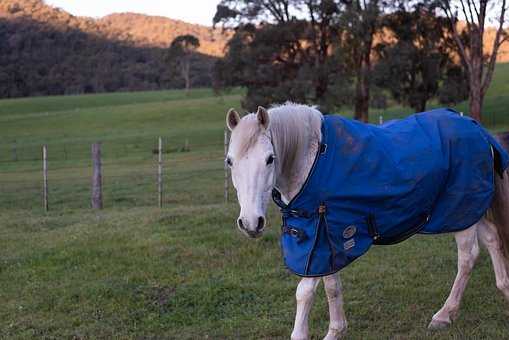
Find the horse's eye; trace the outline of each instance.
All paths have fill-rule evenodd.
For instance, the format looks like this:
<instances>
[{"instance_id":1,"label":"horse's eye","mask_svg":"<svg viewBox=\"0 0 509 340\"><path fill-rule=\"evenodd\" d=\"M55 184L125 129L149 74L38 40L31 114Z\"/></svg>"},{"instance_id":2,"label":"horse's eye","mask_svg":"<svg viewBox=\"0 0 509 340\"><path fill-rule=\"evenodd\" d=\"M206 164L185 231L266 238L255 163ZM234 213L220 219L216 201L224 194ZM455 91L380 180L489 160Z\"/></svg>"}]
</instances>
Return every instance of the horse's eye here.
<instances>
[{"instance_id":1,"label":"horse's eye","mask_svg":"<svg viewBox=\"0 0 509 340\"><path fill-rule=\"evenodd\" d=\"M227 157L225 161L226 163L229 167L232 167L233 164L231 159L228 157L228 159Z\"/></svg>"},{"instance_id":2,"label":"horse's eye","mask_svg":"<svg viewBox=\"0 0 509 340\"><path fill-rule=\"evenodd\" d=\"M275 158L274 155L271 155L267 158L266 163L268 165L269 165L273 163Z\"/></svg>"}]
</instances>

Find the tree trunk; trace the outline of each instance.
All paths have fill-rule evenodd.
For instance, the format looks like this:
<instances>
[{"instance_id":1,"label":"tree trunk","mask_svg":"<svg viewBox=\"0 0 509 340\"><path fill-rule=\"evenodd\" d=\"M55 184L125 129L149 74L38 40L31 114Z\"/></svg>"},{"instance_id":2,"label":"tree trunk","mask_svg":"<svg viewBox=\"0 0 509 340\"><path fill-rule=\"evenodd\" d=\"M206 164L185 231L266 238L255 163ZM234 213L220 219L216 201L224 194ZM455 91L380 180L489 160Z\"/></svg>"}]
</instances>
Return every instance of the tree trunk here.
<instances>
[{"instance_id":1,"label":"tree trunk","mask_svg":"<svg viewBox=\"0 0 509 340\"><path fill-rule=\"evenodd\" d=\"M469 110L470 116L479 122L482 122L482 110L484 94L482 89L483 77L483 58L481 41L477 34L473 34L470 38L472 41L471 64L469 79L470 92L469 95Z\"/></svg>"},{"instance_id":2,"label":"tree trunk","mask_svg":"<svg viewBox=\"0 0 509 340\"><path fill-rule=\"evenodd\" d=\"M482 122L482 115L483 97L481 91L481 85L480 83L472 84L471 82L470 87L470 92L469 97L470 95L469 104L469 112L471 117L479 122Z\"/></svg>"},{"instance_id":3,"label":"tree trunk","mask_svg":"<svg viewBox=\"0 0 509 340\"><path fill-rule=\"evenodd\" d=\"M186 64L185 79L185 84L186 92L188 92L190 88L190 81L189 68L189 64Z\"/></svg>"},{"instance_id":4,"label":"tree trunk","mask_svg":"<svg viewBox=\"0 0 509 340\"><path fill-rule=\"evenodd\" d=\"M328 84L328 79L326 75L320 74L319 74L317 78L315 89L315 93L316 101L319 102L324 101L327 90ZM317 71L321 73L322 73L322 70Z\"/></svg>"},{"instance_id":5,"label":"tree trunk","mask_svg":"<svg viewBox=\"0 0 509 340\"><path fill-rule=\"evenodd\" d=\"M359 68L357 72L356 91L355 100L355 104L354 119L360 120L364 122L368 122L369 116L369 102L370 98L369 77L370 68L369 59L369 54L366 60L366 56L361 60Z\"/></svg>"},{"instance_id":6,"label":"tree trunk","mask_svg":"<svg viewBox=\"0 0 509 340\"><path fill-rule=\"evenodd\" d=\"M190 61L187 57L183 62L182 67L182 75L184 79L185 83L185 89L186 93L189 92L191 86L190 81Z\"/></svg>"},{"instance_id":7,"label":"tree trunk","mask_svg":"<svg viewBox=\"0 0 509 340\"><path fill-rule=\"evenodd\" d=\"M329 70L324 69L328 56L329 45L328 40L329 39L328 32L329 26L328 21L320 23L319 32L319 42L317 43L315 48L318 55L316 59L315 66L317 74L317 84L315 88L315 92L316 98L318 102L323 102L327 93L329 80Z\"/></svg>"},{"instance_id":8,"label":"tree trunk","mask_svg":"<svg viewBox=\"0 0 509 340\"><path fill-rule=\"evenodd\" d=\"M188 74L186 74L185 81L185 88L186 92L189 92L190 88L190 79Z\"/></svg>"},{"instance_id":9,"label":"tree trunk","mask_svg":"<svg viewBox=\"0 0 509 340\"><path fill-rule=\"evenodd\" d=\"M369 33L363 37L363 41L361 42L360 55L360 62L358 66L357 75L355 106L354 118L368 123L369 117L370 92L371 54L373 40L374 26Z\"/></svg>"},{"instance_id":10,"label":"tree trunk","mask_svg":"<svg viewBox=\"0 0 509 340\"><path fill-rule=\"evenodd\" d=\"M422 99L418 104L416 107L412 107L415 111L416 112L422 112L426 111L426 107L427 101L426 99Z\"/></svg>"}]
</instances>

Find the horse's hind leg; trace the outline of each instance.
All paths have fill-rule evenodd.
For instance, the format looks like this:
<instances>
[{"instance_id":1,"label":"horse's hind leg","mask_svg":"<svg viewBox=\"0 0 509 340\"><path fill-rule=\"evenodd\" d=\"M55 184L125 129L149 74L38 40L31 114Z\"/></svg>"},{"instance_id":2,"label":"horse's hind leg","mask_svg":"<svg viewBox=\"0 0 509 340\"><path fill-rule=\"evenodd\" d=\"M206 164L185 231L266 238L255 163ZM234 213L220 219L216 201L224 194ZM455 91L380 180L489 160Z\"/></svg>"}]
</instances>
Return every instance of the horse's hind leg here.
<instances>
[{"instance_id":1,"label":"horse's hind leg","mask_svg":"<svg viewBox=\"0 0 509 340\"><path fill-rule=\"evenodd\" d=\"M303 278L299 283L296 292L297 308L296 312L294 328L291 335L291 339L294 340L308 339L309 335L308 321L311 308L314 300L314 296L318 285L320 281L320 277L311 277L309 278Z\"/></svg>"},{"instance_id":2,"label":"horse's hind leg","mask_svg":"<svg viewBox=\"0 0 509 340\"><path fill-rule=\"evenodd\" d=\"M341 284L339 276L339 272L335 274L323 277L325 291L327 296L329 308L330 320L328 332L324 340L335 340L340 338L346 332L347 324L343 307L343 298Z\"/></svg>"},{"instance_id":3,"label":"horse's hind leg","mask_svg":"<svg viewBox=\"0 0 509 340\"><path fill-rule=\"evenodd\" d=\"M509 278L507 265L507 261L502 250L502 244L495 225L485 218L479 226L478 231L479 238L488 251L492 260L492 262L495 274L497 288L501 291L507 300L509 301Z\"/></svg>"},{"instance_id":4,"label":"horse's hind leg","mask_svg":"<svg viewBox=\"0 0 509 340\"><path fill-rule=\"evenodd\" d=\"M477 236L477 228L478 224L475 225L463 231L455 233L455 237L458 250L458 271L450 293L444 305L433 317L428 327L431 329L438 329L447 327L457 315L462 297L475 262L479 254L479 248Z\"/></svg>"}]
</instances>

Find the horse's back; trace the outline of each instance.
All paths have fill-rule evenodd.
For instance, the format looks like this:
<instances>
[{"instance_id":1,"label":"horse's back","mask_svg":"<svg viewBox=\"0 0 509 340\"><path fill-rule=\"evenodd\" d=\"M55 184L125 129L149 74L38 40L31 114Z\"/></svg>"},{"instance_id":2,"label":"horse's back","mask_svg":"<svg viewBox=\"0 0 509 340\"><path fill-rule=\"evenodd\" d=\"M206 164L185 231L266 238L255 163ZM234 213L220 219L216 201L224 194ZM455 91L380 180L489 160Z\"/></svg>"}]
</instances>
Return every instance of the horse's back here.
<instances>
[{"instance_id":1,"label":"horse's back","mask_svg":"<svg viewBox=\"0 0 509 340\"><path fill-rule=\"evenodd\" d=\"M474 120L450 109L437 109L426 112L417 113L403 119L390 121L382 125L365 124L340 117L333 119L337 121L337 138L340 142L338 169L347 180L340 184L353 197L360 198L369 205L370 199L373 203L373 210L377 210L381 220L391 220L397 223L407 224L406 220L397 221L395 211L405 210L411 221L427 214L430 218L420 233L438 233L458 231L469 227L481 218L491 203L494 190L494 172L500 172L509 165L509 157L504 149L495 138ZM390 224L395 225L388 222L387 234L392 234ZM345 172L344 166L352 168Z\"/></svg>"},{"instance_id":2,"label":"horse's back","mask_svg":"<svg viewBox=\"0 0 509 340\"><path fill-rule=\"evenodd\" d=\"M418 113L407 118L382 125L379 130L384 131L392 137L393 144L389 147L393 154L405 153L408 164L412 164L411 157L415 156L419 159L423 155L433 154L431 162L426 162L421 159L414 162L418 166L422 166L437 180L433 186L439 188L438 196L430 195L433 199L430 220L421 232L426 233L439 233L463 230L479 220L490 205L493 194L494 172L501 172L507 167L509 160L507 153L492 135L471 118L461 116L455 111L448 109L438 109L427 112ZM416 134L418 142L414 143L415 138L410 141L404 142L404 152L398 145L398 139L404 138L404 134ZM413 156L412 149L417 153ZM428 152L421 153L422 149Z\"/></svg>"}]
</instances>

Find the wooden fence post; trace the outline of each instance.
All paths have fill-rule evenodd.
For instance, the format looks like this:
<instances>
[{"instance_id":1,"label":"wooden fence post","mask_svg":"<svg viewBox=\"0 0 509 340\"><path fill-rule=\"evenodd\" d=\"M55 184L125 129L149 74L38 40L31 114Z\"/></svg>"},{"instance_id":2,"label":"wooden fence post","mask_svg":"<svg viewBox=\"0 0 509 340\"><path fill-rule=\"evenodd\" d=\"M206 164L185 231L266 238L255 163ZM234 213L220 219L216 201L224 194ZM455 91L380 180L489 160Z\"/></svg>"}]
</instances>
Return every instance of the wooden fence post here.
<instances>
[{"instance_id":1,"label":"wooden fence post","mask_svg":"<svg viewBox=\"0 0 509 340\"><path fill-rule=\"evenodd\" d=\"M103 209L102 190L102 180L101 157L101 143L93 143L92 146L92 161L93 167L91 199L91 204L93 209Z\"/></svg>"},{"instance_id":2,"label":"wooden fence post","mask_svg":"<svg viewBox=\"0 0 509 340\"><path fill-rule=\"evenodd\" d=\"M158 152L158 181L157 179L158 187L158 204L159 208L162 208L163 204L163 183L162 174L163 170L162 149L162 139L163 138L159 137Z\"/></svg>"},{"instance_id":3,"label":"wooden fence post","mask_svg":"<svg viewBox=\"0 0 509 340\"><path fill-rule=\"evenodd\" d=\"M49 209L48 196L48 177L47 170L48 172L47 163L47 145L43 145L42 149L43 167L43 207L46 213Z\"/></svg>"},{"instance_id":4,"label":"wooden fence post","mask_svg":"<svg viewBox=\"0 0 509 340\"><path fill-rule=\"evenodd\" d=\"M225 127L224 134L224 160L225 158L224 170L225 174L224 175L224 197L225 203L228 203L229 199L229 171L228 164L227 166L226 159L228 151L228 131Z\"/></svg>"}]
</instances>

